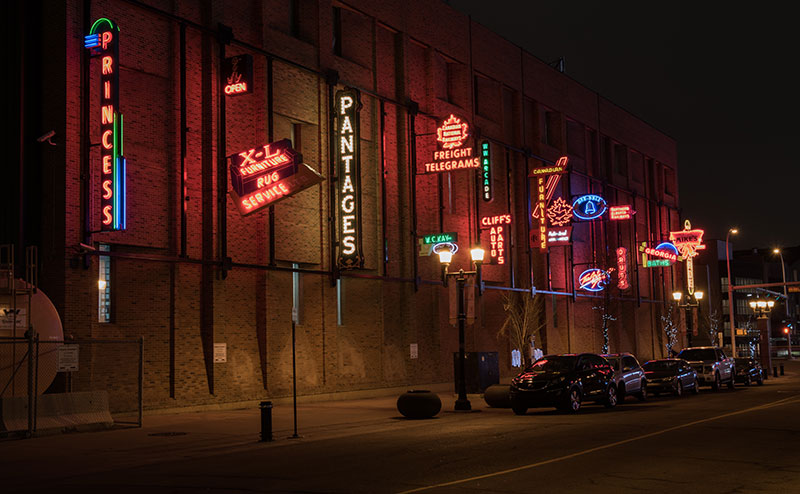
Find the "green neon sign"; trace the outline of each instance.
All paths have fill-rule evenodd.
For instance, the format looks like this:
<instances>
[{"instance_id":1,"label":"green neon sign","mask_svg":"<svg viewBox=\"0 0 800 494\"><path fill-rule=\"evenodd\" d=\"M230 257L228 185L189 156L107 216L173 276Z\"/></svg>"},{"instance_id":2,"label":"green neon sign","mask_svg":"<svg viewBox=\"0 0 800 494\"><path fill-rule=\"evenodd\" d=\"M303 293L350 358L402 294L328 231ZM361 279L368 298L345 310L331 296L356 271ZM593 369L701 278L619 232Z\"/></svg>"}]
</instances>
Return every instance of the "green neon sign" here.
<instances>
[{"instance_id":1,"label":"green neon sign","mask_svg":"<svg viewBox=\"0 0 800 494\"><path fill-rule=\"evenodd\" d=\"M447 232L443 233L426 235L422 236L422 244L427 245L436 244L444 242L457 242L457 232Z\"/></svg>"},{"instance_id":2,"label":"green neon sign","mask_svg":"<svg viewBox=\"0 0 800 494\"><path fill-rule=\"evenodd\" d=\"M671 261L670 261L666 259L656 259L654 260L647 260L645 266L646 267L668 267L671 265Z\"/></svg>"},{"instance_id":3,"label":"green neon sign","mask_svg":"<svg viewBox=\"0 0 800 494\"><path fill-rule=\"evenodd\" d=\"M490 143L485 140L481 142L481 147L480 151L481 155L481 184L483 200L487 202L491 201L493 197L493 193L491 179L491 160Z\"/></svg>"}]
</instances>

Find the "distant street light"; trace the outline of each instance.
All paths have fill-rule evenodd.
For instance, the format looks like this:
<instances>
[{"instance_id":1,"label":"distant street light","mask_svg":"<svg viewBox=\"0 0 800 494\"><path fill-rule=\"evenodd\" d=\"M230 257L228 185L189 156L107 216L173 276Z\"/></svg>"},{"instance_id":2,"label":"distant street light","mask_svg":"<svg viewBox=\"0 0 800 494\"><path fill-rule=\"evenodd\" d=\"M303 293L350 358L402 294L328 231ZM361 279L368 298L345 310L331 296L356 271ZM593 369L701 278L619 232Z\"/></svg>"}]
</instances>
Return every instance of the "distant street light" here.
<instances>
[{"instance_id":1,"label":"distant street light","mask_svg":"<svg viewBox=\"0 0 800 494\"><path fill-rule=\"evenodd\" d=\"M784 297L785 311L787 319L787 323L791 324L792 322L790 318L789 303L787 287L786 282L786 274L784 261L781 249L775 248L772 253L778 254L780 257L782 269L782 274ZM791 348L791 333L787 331L787 339L789 347L789 359L793 359Z\"/></svg>"},{"instance_id":2,"label":"distant street light","mask_svg":"<svg viewBox=\"0 0 800 494\"><path fill-rule=\"evenodd\" d=\"M736 357L735 330L734 303L732 285L733 287L733 281L731 277L730 260L729 238L731 234L738 234L738 229L732 228L727 231L725 244L726 248L727 276L728 282L728 307L730 326L730 331L731 353L734 358Z\"/></svg>"}]
</instances>

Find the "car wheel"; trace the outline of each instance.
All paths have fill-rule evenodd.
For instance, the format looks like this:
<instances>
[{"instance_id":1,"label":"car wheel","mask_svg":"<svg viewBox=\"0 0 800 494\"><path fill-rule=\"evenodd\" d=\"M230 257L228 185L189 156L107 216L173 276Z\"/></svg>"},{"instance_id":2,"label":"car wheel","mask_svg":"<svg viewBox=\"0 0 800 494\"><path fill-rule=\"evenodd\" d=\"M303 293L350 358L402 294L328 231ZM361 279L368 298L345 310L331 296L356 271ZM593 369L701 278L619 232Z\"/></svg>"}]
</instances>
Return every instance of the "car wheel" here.
<instances>
[{"instance_id":1,"label":"car wheel","mask_svg":"<svg viewBox=\"0 0 800 494\"><path fill-rule=\"evenodd\" d=\"M751 379L749 375L747 375L745 376L744 385L746 386L750 386L751 384Z\"/></svg>"},{"instance_id":2,"label":"car wheel","mask_svg":"<svg viewBox=\"0 0 800 494\"><path fill-rule=\"evenodd\" d=\"M759 386L763 385L764 381L763 376L764 375L760 373L758 378L757 383Z\"/></svg>"},{"instance_id":3,"label":"car wheel","mask_svg":"<svg viewBox=\"0 0 800 494\"><path fill-rule=\"evenodd\" d=\"M719 390L721 386L721 382L720 378L719 373L715 373L714 381L711 386L713 391L717 391Z\"/></svg>"},{"instance_id":4,"label":"car wheel","mask_svg":"<svg viewBox=\"0 0 800 494\"><path fill-rule=\"evenodd\" d=\"M512 398L511 401L511 406L512 410L515 415L525 415L528 408L522 401L518 399Z\"/></svg>"},{"instance_id":5,"label":"car wheel","mask_svg":"<svg viewBox=\"0 0 800 494\"><path fill-rule=\"evenodd\" d=\"M729 389L735 389L735 379L733 373L727 383L728 390Z\"/></svg>"},{"instance_id":6,"label":"car wheel","mask_svg":"<svg viewBox=\"0 0 800 494\"><path fill-rule=\"evenodd\" d=\"M570 388L570 390L562 407L561 408L565 411L571 413L576 413L580 410L582 402L581 390L577 387Z\"/></svg>"},{"instance_id":7,"label":"car wheel","mask_svg":"<svg viewBox=\"0 0 800 494\"><path fill-rule=\"evenodd\" d=\"M604 402L604 406L607 408L612 408L616 406L618 401L617 392L616 387L612 385L613 386L609 386L606 392L606 396Z\"/></svg>"},{"instance_id":8,"label":"car wheel","mask_svg":"<svg viewBox=\"0 0 800 494\"><path fill-rule=\"evenodd\" d=\"M643 379L640 384L640 391L637 396L638 400L641 402L643 402L647 400L647 392L646 383Z\"/></svg>"},{"instance_id":9,"label":"car wheel","mask_svg":"<svg viewBox=\"0 0 800 494\"><path fill-rule=\"evenodd\" d=\"M680 380L676 380L676 381L673 387L673 394L677 397L678 397L682 396L683 392L683 388L682 384Z\"/></svg>"},{"instance_id":10,"label":"car wheel","mask_svg":"<svg viewBox=\"0 0 800 494\"><path fill-rule=\"evenodd\" d=\"M698 394L699 392L699 384L696 378L695 379L693 383L692 392L694 394Z\"/></svg>"}]
</instances>

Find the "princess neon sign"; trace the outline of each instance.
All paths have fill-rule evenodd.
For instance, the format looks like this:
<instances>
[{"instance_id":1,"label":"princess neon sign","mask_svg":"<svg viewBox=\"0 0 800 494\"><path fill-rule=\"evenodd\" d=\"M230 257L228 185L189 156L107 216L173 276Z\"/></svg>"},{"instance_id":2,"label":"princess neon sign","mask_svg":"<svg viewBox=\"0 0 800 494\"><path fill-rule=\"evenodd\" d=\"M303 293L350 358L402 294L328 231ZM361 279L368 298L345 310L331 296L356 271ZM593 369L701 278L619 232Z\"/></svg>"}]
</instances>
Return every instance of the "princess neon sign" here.
<instances>
[{"instance_id":1,"label":"princess neon sign","mask_svg":"<svg viewBox=\"0 0 800 494\"><path fill-rule=\"evenodd\" d=\"M119 28L114 22L106 18L100 18L92 25L89 35L84 37L84 47L89 50L91 55L100 57L100 138L101 176L101 231L111 231L126 230L126 162L123 152L123 117L119 109Z\"/></svg>"}]
</instances>

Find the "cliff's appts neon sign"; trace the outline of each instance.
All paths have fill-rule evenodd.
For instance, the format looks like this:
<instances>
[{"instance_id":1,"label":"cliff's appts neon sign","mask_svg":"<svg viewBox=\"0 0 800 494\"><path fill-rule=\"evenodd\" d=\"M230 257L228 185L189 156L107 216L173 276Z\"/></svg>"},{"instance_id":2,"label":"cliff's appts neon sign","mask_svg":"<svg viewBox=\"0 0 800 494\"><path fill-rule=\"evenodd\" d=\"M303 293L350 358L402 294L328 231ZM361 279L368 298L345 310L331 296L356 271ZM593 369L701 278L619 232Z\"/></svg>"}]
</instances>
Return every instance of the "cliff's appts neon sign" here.
<instances>
[{"instance_id":1,"label":"cliff's appts neon sign","mask_svg":"<svg viewBox=\"0 0 800 494\"><path fill-rule=\"evenodd\" d=\"M126 162L123 152L123 116L119 109L119 28L114 22L106 18L100 18L91 26L90 34L84 37L84 47L90 50L91 56L100 56L100 138L101 176L101 231L125 230L126 226Z\"/></svg>"},{"instance_id":2,"label":"cliff's appts neon sign","mask_svg":"<svg viewBox=\"0 0 800 494\"><path fill-rule=\"evenodd\" d=\"M360 177L360 123L359 114L361 107L359 90L347 88L337 91L335 98L336 106L337 175L339 222L338 220L339 238L337 264L340 269L362 268L363 264L361 228Z\"/></svg>"},{"instance_id":3,"label":"cliff's appts neon sign","mask_svg":"<svg viewBox=\"0 0 800 494\"><path fill-rule=\"evenodd\" d=\"M505 243L508 232L509 225L511 224L511 215L504 215L484 216L481 220L481 225L489 230L489 235L490 247L489 252L490 260L489 264L496 264L500 265L505 264Z\"/></svg>"},{"instance_id":4,"label":"cliff's appts neon sign","mask_svg":"<svg viewBox=\"0 0 800 494\"><path fill-rule=\"evenodd\" d=\"M437 139L442 149L434 152L433 161L424 163L425 173L436 173L466 169L480 168L481 157L474 156L473 147L463 146L469 135L468 131L469 125L451 114L437 130Z\"/></svg>"}]
</instances>

